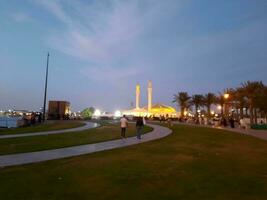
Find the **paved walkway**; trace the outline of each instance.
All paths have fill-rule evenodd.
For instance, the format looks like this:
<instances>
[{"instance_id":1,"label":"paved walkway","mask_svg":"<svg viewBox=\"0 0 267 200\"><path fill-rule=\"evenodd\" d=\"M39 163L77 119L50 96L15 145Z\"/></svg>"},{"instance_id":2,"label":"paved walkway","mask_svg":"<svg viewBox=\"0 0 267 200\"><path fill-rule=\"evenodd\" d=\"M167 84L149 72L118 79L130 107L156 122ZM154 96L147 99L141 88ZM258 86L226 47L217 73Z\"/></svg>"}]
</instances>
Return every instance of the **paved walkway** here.
<instances>
[{"instance_id":1,"label":"paved walkway","mask_svg":"<svg viewBox=\"0 0 267 200\"><path fill-rule=\"evenodd\" d=\"M48 150L35 152L25 153L6 155L0 156L0 167L12 166L17 165L32 163L56 159L64 158L81 155L86 154L123 147L133 145L150 141L162 138L168 136L172 131L168 128L157 125L147 124L147 125L155 129L150 132L143 135L141 140L136 139L136 137L132 137L124 139L125 140L120 139L92 144L70 147L58 149Z\"/></svg>"},{"instance_id":2,"label":"paved walkway","mask_svg":"<svg viewBox=\"0 0 267 200\"><path fill-rule=\"evenodd\" d=\"M267 132L266 130L262 130L246 129L242 129L238 127L234 128L226 127L218 127L205 125L201 125L188 123L174 122L176 124L181 124L195 126L205 127L219 129L226 130L242 134L248 135L259 138L265 140L267 140Z\"/></svg>"},{"instance_id":3,"label":"paved walkway","mask_svg":"<svg viewBox=\"0 0 267 200\"><path fill-rule=\"evenodd\" d=\"M89 122L85 122L84 121L85 125L80 127L74 128L66 129L51 131L40 132L28 133L15 134L5 135L0 135L0 139L13 138L23 137L36 136L44 135L59 134L63 133L72 132L82 131L88 129L94 128L100 125L96 124L98 123Z\"/></svg>"}]
</instances>

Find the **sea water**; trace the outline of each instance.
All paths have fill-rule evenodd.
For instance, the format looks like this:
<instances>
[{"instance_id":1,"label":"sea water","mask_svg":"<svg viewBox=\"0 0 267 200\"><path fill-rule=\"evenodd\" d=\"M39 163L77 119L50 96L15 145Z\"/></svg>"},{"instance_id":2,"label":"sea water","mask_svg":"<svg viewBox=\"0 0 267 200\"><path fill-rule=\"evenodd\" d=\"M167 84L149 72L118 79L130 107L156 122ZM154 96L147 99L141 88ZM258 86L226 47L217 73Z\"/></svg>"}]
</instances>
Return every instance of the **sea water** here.
<instances>
[{"instance_id":1,"label":"sea water","mask_svg":"<svg viewBox=\"0 0 267 200\"><path fill-rule=\"evenodd\" d=\"M14 117L4 116L0 116L0 127L9 128L13 128L17 127L17 121L22 118L20 117Z\"/></svg>"}]
</instances>

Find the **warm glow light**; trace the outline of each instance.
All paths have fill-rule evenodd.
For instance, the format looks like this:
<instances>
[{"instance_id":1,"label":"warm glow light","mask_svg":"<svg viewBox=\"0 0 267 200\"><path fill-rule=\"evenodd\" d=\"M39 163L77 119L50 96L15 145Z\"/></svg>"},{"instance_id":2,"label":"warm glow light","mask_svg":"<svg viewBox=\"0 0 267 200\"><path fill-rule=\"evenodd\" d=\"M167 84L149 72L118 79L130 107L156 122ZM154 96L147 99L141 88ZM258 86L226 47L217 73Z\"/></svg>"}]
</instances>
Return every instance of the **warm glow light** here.
<instances>
[{"instance_id":1,"label":"warm glow light","mask_svg":"<svg viewBox=\"0 0 267 200\"><path fill-rule=\"evenodd\" d=\"M200 111L202 110L197 110L198 113L202 112Z\"/></svg>"},{"instance_id":2,"label":"warm glow light","mask_svg":"<svg viewBox=\"0 0 267 200\"><path fill-rule=\"evenodd\" d=\"M94 116L99 117L101 114L100 110L96 109L94 113Z\"/></svg>"},{"instance_id":3,"label":"warm glow light","mask_svg":"<svg viewBox=\"0 0 267 200\"><path fill-rule=\"evenodd\" d=\"M118 109L114 114L115 117L121 117L121 113Z\"/></svg>"},{"instance_id":4,"label":"warm glow light","mask_svg":"<svg viewBox=\"0 0 267 200\"><path fill-rule=\"evenodd\" d=\"M216 113L213 111L211 111L211 114L214 115Z\"/></svg>"},{"instance_id":5,"label":"warm glow light","mask_svg":"<svg viewBox=\"0 0 267 200\"><path fill-rule=\"evenodd\" d=\"M222 108L221 104L220 106L219 104L217 107L218 110L221 110Z\"/></svg>"},{"instance_id":6,"label":"warm glow light","mask_svg":"<svg viewBox=\"0 0 267 200\"><path fill-rule=\"evenodd\" d=\"M229 94L227 93L225 93L224 96L225 99L228 99L229 98Z\"/></svg>"},{"instance_id":7,"label":"warm glow light","mask_svg":"<svg viewBox=\"0 0 267 200\"><path fill-rule=\"evenodd\" d=\"M187 111L184 111L184 112L185 117L188 113Z\"/></svg>"}]
</instances>

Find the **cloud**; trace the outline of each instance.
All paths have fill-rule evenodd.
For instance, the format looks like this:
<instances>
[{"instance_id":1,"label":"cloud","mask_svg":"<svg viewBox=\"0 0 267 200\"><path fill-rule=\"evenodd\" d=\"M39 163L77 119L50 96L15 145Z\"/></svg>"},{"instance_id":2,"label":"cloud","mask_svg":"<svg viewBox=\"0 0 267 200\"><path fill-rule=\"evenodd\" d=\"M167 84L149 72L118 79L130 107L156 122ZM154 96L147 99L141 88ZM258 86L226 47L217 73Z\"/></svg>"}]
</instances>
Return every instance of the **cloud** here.
<instances>
[{"instance_id":1,"label":"cloud","mask_svg":"<svg viewBox=\"0 0 267 200\"><path fill-rule=\"evenodd\" d=\"M252 48L245 48L248 42L252 42L260 39L259 37L255 38L249 35L256 35L261 36L260 33L266 31L263 25L265 23L256 24L249 21L245 23L240 23L230 28L223 28L218 31L206 31L202 32L198 22L193 23L191 18L195 13L178 13L181 6L181 1L152 1L148 0L124 1L115 0L105 1L94 1L86 2L82 1L42 0L36 2L48 11L62 26L51 27L51 32L47 42L51 47L65 54L81 60L85 63L79 71L92 80L97 81L108 80L111 84L122 77L135 78L139 75L146 78L149 77L148 72L152 73L155 79L163 80L167 78L161 75L168 70L168 77L177 82L194 82L194 78L195 74L190 72L198 69L199 77L207 77L214 69L218 70L225 68L233 70L232 67L234 64L236 70L245 69L250 57L245 55L254 54ZM183 73L176 73L178 67ZM259 49L256 44L253 49ZM224 75L228 70L224 70ZM61 27L57 30L55 27ZM261 58L256 55L253 56Z\"/></svg>"},{"instance_id":2,"label":"cloud","mask_svg":"<svg viewBox=\"0 0 267 200\"><path fill-rule=\"evenodd\" d=\"M86 9L79 8L79 14L76 13L76 18L70 19L63 10L60 3L55 3L50 4L44 3L48 8L59 20L66 25L65 33L60 32L58 36L51 36L50 41L55 48L69 55L88 60L102 63L105 62L109 63L113 60L121 56L126 50L130 50L131 46L137 38L139 33L141 33L143 26L138 15L138 11L135 5L131 3L123 4L116 3L108 10L107 8L98 13L94 13L90 15L91 11L95 9L99 5L94 5ZM88 17L83 19L91 18L93 20L84 20L80 21L81 16L86 15L83 13L88 13Z\"/></svg>"},{"instance_id":3,"label":"cloud","mask_svg":"<svg viewBox=\"0 0 267 200\"><path fill-rule=\"evenodd\" d=\"M53 31L50 36L47 43L57 50L71 56L82 60L91 64L88 70L90 75L95 73L98 78L101 73L103 77L104 72L110 72L114 78L123 74L126 76L133 76L143 71L142 66L146 59L146 55L141 53L143 44L143 37L154 26L156 21L164 15L163 9L168 5L159 1L155 2L149 1L93 1L85 4L80 1L52 1L43 0L35 2L41 5L61 23L65 28ZM151 66L145 66L149 68ZM92 79L97 80L97 78Z\"/></svg>"},{"instance_id":4,"label":"cloud","mask_svg":"<svg viewBox=\"0 0 267 200\"><path fill-rule=\"evenodd\" d=\"M55 1L47 0L36 0L35 3L39 4L44 8L48 10L50 12L59 20L67 24L71 25L72 21L65 12L62 7L60 1L56 0Z\"/></svg>"}]
</instances>

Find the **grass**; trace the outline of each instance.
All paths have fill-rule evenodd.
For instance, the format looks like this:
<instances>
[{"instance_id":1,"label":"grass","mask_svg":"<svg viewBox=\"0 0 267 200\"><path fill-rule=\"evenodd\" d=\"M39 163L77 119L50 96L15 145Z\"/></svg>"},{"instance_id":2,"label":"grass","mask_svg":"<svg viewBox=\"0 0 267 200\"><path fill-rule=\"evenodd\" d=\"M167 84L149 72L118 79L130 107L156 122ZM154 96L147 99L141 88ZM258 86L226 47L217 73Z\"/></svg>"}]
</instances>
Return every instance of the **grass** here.
<instances>
[{"instance_id":1,"label":"grass","mask_svg":"<svg viewBox=\"0 0 267 200\"><path fill-rule=\"evenodd\" d=\"M71 199L81 200L86 199L102 200L106 199L151 200L203 199L224 200L232 199L253 200L267 200L267 142L259 139L226 131L199 127L193 127L181 125L174 125L173 134L163 139L138 145L76 157L28 165L0 169L0 197L5 200L14 199L62 199L66 200Z\"/></svg>"},{"instance_id":2,"label":"grass","mask_svg":"<svg viewBox=\"0 0 267 200\"><path fill-rule=\"evenodd\" d=\"M253 129L260 130L267 130L267 124L255 124L251 125L252 130Z\"/></svg>"},{"instance_id":3,"label":"grass","mask_svg":"<svg viewBox=\"0 0 267 200\"><path fill-rule=\"evenodd\" d=\"M48 121L48 123L42 124L38 124L33 126L25 127L14 128L6 129L0 129L0 135L16 134L29 133L47 131L57 130L73 128L79 127L84 125L84 123L80 121Z\"/></svg>"},{"instance_id":4,"label":"grass","mask_svg":"<svg viewBox=\"0 0 267 200\"><path fill-rule=\"evenodd\" d=\"M120 128L118 124L103 123L101 122L102 126L100 127L83 131L58 134L26 137L14 138L4 139L0 139L0 155L18 153L37 151L51 149L60 148L78 145L87 144L117 139L120 138ZM135 127L133 124L130 124L127 132L127 136L133 136L136 134ZM146 126L144 129L144 133L148 132L152 130L152 128Z\"/></svg>"}]
</instances>

